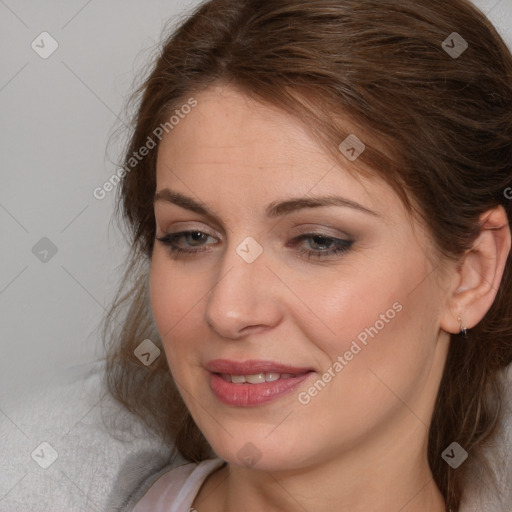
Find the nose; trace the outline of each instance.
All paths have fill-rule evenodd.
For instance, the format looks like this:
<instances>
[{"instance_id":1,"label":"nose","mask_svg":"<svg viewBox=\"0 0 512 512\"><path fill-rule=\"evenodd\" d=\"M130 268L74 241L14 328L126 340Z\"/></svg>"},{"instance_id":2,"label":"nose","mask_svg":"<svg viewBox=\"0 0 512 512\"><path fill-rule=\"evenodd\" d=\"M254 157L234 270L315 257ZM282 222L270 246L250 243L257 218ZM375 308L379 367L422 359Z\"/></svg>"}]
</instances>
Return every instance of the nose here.
<instances>
[{"instance_id":1,"label":"nose","mask_svg":"<svg viewBox=\"0 0 512 512\"><path fill-rule=\"evenodd\" d=\"M208 297L205 310L205 318L208 325L218 334L224 338L239 339L250 332L264 330L277 326L282 318L282 304L279 298L279 282L268 267L264 252L254 261L249 263L240 256L234 248L228 248L219 269L218 278Z\"/></svg>"}]
</instances>

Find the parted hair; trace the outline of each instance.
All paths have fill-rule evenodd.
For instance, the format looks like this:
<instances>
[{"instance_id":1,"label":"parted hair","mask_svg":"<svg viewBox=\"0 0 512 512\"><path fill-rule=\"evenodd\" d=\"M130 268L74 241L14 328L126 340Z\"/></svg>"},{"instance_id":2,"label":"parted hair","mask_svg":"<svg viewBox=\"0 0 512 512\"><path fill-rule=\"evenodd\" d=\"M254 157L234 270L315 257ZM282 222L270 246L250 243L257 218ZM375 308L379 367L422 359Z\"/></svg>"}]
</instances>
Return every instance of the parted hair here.
<instances>
[{"instance_id":1,"label":"parted hair","mask_svg":"<svg viewBox=\"0 0 512 512\"><path fill-rule=\"evenodd\" d=\"M145 423L151 431L185 458L197 462L215 455L192 419L174 383L152 315L148 291L148 277L155 235L154 200L158 146L134 164L133 154L155 137L155 130L192 97L215 83L230 84L255 99L282 109L300 120L331 154L355 173L370 173L385 180L393 188L411 213L427 227L438 261L462 258L480 232L479 217L487 210L502 204L512 225L512 55L488 19L468 0L210 0L198 6L172 30L162 43L143 83L133 94L134 112L121 166L125 172L117 189L116 213L125 227L130 249L119 288L104 320L102 334L106 352L106 381L110 394ZM440 455L455 440L491 475L493 470L483 451L496 435L503 410L504 370L512 361L512 259L509 255L496 299L483 319L466 334L453 334L428 434L428 459L435 481L451 509L459 510L468 463L453 470ZM367 146L356 162L350 163L337 147L352 132ZM147 367L133 354L137 346L147 337L161 349L163 354Z\"/></svg>"}]
</instances>

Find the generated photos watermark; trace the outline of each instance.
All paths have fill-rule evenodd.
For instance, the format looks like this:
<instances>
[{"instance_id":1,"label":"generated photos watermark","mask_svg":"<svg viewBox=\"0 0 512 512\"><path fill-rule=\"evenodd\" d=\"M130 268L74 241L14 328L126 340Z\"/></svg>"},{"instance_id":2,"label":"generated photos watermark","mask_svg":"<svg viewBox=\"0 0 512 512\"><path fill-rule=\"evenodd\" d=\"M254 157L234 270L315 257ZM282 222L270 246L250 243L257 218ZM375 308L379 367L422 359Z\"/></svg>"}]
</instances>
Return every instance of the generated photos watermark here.
<instances>
[{"instance_id":1,"label":"generated photos watermark","mask_svg":"<svg viewBox=\"0 0 512 512\"><path fill-rule=\"evenodd\" d=\"M196 99L191 96L188 101L175 111L165 123L161 123L158 127L153 130L152 135L148 136L144 145L137 150L133 152L125 167L118 168L114 174L100 186L96 187L93 191L93 196L99 200L103 200L109 192L111 192L126 174L135 168L140 161L150 153L157 146L157 142L154 140L153 136L161 142L164 133L169 133L178 125L180 121L186 117L198 103Z\"/></svg>"},{"instance_id":2,"label":"generated photos watermark","mask_svg":"<svg viewBox=\"0 0 512 512\"><path fill-rule=\"evenodd\" d=\"M329 368L322 374L320 378L305 391L300 392L298 396L298 400L300 404L305 405L311 402L312 398L318 395L334 377L340 373L354 358L358 354L368 345L369 337L373 339L381 331L395 318L396 314L402 311L403 307L401 303L397 301L384 313L382 313L372 326L366 328L357 335L356 339L353 340L348 350L345 351L343 355L338 356Z\"/></svg>"}]
</instances>

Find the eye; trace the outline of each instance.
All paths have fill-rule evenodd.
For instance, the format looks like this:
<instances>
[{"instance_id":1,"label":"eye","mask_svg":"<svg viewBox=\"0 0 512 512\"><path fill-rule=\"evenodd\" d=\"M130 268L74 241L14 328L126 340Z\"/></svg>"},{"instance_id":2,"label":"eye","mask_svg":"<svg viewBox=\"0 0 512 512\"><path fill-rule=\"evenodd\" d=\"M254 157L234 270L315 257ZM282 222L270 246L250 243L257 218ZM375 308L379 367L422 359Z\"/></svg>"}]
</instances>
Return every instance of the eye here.
<instances>
[{"instance_id":1,"label":"eye","mask_svg":"<svg viewBox=\"0 0 512 512\"><path fill-rule=\"evenodd\" d=\"M207 250L207 249L202 248L204 244L209 238L213 239L215 238L207 233L196 230L186 231L168 234L162 237L157 237L156 239L168 247L174 255L182 255L193 254ZM178 242L182 239L186 243L185 247L179 247Z\"/></svg>"},{"instance_id":2,"label":"eye","mask_svg":"<svg viewBox=\"0 0 512 512\"><path fill-rule=\"evenodd\" d=\"M297 248L299 253L309 259L320 259L348 252L353 244L353 240L347 240L329 236L321 233L306 233L294 239L291 243L292 247L297 247L302 242L307 241L310 249L302 247Z\"/></svg>"},{"instance_id":3,"label":"eye","mask_svg":"<svg viewBox=\"0 0 512 512\"><path fill-rule=\"evenodd\" d=\"M296 249L300 256L310 260L315 259L317 260L334 256L349 251L353 244L353 240L346 240L326 235L322 233L307 233L299 236L292 240L288 245ZM165 245L168 246L173 257L190 256L209 250L204 246L211 245L207 243L209 239L217 240L210 234L197 230L192 230L168 234L162 237L155 238ZM304 247L303 242L307 242L308 248ZM186 246L180 246L180 242L184 242Z\"/></svg>"}]
</instances>

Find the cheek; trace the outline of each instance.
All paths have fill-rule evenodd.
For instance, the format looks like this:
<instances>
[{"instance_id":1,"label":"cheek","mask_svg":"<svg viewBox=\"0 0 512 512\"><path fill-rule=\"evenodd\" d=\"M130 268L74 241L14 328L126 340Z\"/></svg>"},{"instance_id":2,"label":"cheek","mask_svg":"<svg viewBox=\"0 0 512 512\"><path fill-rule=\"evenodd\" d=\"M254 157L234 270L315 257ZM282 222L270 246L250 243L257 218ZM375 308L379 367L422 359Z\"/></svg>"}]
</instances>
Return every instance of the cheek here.
<instances>
[{"instance_id":1,"label":"cheek","mask_svg":"<svg viewBox=\"0 0 512 512\"><path fill-rule=\"evenodd\" d=\"M349 268L335 276L318 281L304 280L294 289L299 297L307 297L308 312L303 306L295 310L294 320L306 338L321 351L321 371L329 370L336 375L343 373L345 378L336 379L333 389L360 384L367 387L369 382L376 381L376 387L382 387L375 374L384 376L390 384L395 383L399 387L407 386L407 379L420 378L426 367L424 363L428 360L435 346L438 309L430 281L424 278L429 274L430 267L420 249L417 253L410 252L407 259L392 254L385 258L386 264L376 265L373 258L365 271L350 272Z\"/></svg>"},{"instance_id":2,"label":"cheek","mask_svg":"<svg viewBox=\"0 0 512 512\"><path fill-rule=\"evenodd\" d=\"M430 273L428 263L418 255L415 259L412 254L409 262L396 260L385 268L356 274L352 277L324 283L323 292L312 293L313 288L309 288L309 296L316 305L315 311L323 321L315 320L314 324L308 319L301 318L301 328L307 336L324 354L322 370L327 384L317 386L320 391L310 388L302 398L304 404L311 398L310 404L319 416L329 411L328 415L338 417L347 428L359 428L362 423L374 424L392 411L403 408L402 401L413 403L429 373L435 348L439 307L435 300L435 289L430 281L424 278ZM303 293L308 285L304 284Z\"/></svg>"},{"instance_id":3,"label":"cheek","mask_svg":"<svg viewBox=\"0 0 512 512\"><path fill-rule=\"evenodd\" d=\"M181 346L190 346L190 344L177 343L188 331L191 338L191 326L197 325L197 315L201 305L201 298L205 295L204 285L201 285L200 280L191 278L190 273L178 271L172 263L167 261L165 256L154 254L149 277L149 288L152 313L165 350L168 355L173 352Z\"/></svg>"},{"instance_id":4,"label":"cheek","mask_svg":"<svg viewBox=\"0 0 512 512\"><path fill-rule=\"evenodd\" d=\"M386 331L390 331L393 325L401 321L406 286L397 278L398 274L388 267L384 270L375 267L366 271L353 271L349 268L345 268L336 273L326 276L320 280L303 280L294 290L297 296L305 298L304 305L295 308L295 320L308 339L315 343L328 357L331 362L350 349L353 341L357 340L361 347L369 346L368 340L379 337Z\"/></svg>"}]
</instances>

